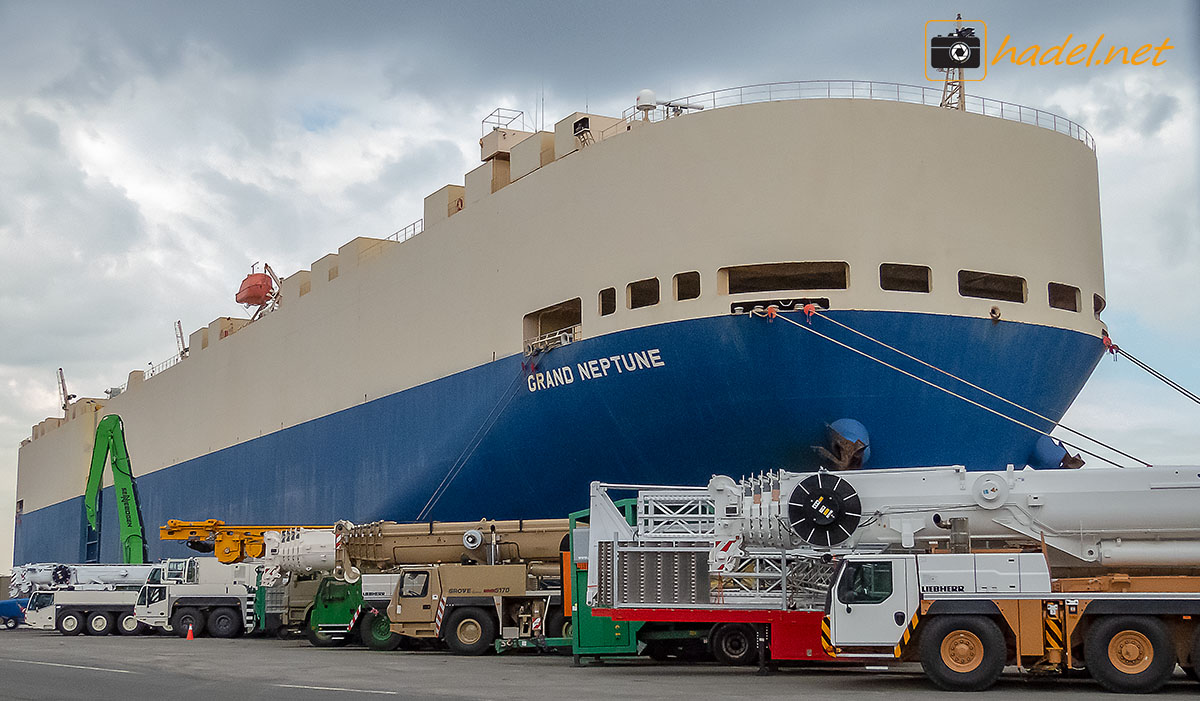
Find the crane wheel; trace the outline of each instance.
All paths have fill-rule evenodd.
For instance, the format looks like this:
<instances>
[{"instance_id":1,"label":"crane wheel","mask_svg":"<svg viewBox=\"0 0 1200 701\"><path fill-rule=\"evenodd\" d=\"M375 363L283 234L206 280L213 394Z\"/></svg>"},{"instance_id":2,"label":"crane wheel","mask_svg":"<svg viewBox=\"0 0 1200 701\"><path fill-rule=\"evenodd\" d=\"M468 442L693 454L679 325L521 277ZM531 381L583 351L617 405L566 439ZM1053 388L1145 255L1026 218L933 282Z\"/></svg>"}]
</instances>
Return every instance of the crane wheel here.
<instances>
[{"instance_id":1,"label":"crane wheel","mask_svg":"<svg viewBox=\"0 0 1200 701\"><path fill-rule=\"evenodd\" d=\"M1162 620L1149 616L1107 616L1098 619L1093 623L1085 641L1084 660L1093 678L1110 692L1125 693L1153 693L1169 681L1176 665L1175 650L1170 633Z\"/></svg>"},{"instance_id":2,"label":"crane wheel","mask_svg":"<svg viewBox=\"0 0 1200 701\"><path fill-rule=\"evenodd\" d=\"M86 615L86 621L85 626L87 635L94 636L106 636L111 632L114 626L114 620L112 615L106 612L91 612Z\"/></svg>"},{"instance_id":3,"label":"crane wheel","mask_svg":"<svg viewBox=\"0 0 1200 701\"><path fill-rule=\"evenodd\" d=\"M121 613L116 622L116 632L121 635L137 635L143 632L144 625L138 621L132 612Z\"/></svg>"},{"instance_id":4,"label":"crane wheel","mask_svg":"<svg viewBox=\"0 0 1200 701\"><path fill-rule=\"evenodd\" d=\"M5 629L12 630L18 627L19 623L16 618L4 618L3 621L3 625Z\"/></svg>"},{"instance_id":5,"label":"crane wheel","mask_svg":"<svg viewBox=\"0 0 1200 701\"><path fill-rule=\"evenodd\" d=\"M711 633L710 642L713 657L719 662L726 665L737 666L749 665L756 662L758 655L756 633L750 625L733 623L735 624L718 624Z\"/></svg>"},{"instance_id":6,"label":"crane wheel","mask_svg":"<svg viewBox=\"0 0 1200 701\"><path fill-rule=\"evenodd\" d=\"M199 637L203 634L205 621L205 617L198 609L190 607L183 607L176 610L170 621L171 628L178 637L186 638L190 628L194 637Z\"/></svg>"},{"instance_id":7,"label":"crane wheel","mask_svg":"<svg viewBox=\"0 0 1200 701\"><path fill-rule=\"evenodd\" d=\"M545 617L544 633L547 638L554 638L565 637L563 631L567 621L562 610L558 608L554 608L549 611Z\"/></svg>"},{"instance_id":8,"label":"crane wheel","mask_svg":"<svg viewBox=\"0 0 1200 701\"><path fill-rule=\"evenodd\" d=\"M482 609L474 607L454 608L446 617L442 630L446 643L454 653L462 655L481 655L491 648L496 636L496 624L490 615Z\"/></svg>"},{"instance_id":9,"label":"crane wheel","mask_svg":"<svg viewBox=\"0 0 1200 701\"><path fill-rule=\"evenodd\" d=\"M322 648L338 647L346 645L349 640L344 635L335 637L334 635L317 630L311 623L311 619L306 616L303 629L306 638L312 646Z\"/></svg>"},{"instance_id":10,"label":"crane wheel","mask_svg":"<svg viewBox=\"0 0 1200 701\"><path fill-rule=\"evenodd\" d=\"M228 607L219 607L210 612L207 619L207 629L212 637L223 638L233 638L238 636L242 631L243 626L241 617L235 609Z\"/></svg>"},{"instance_id":11,"label":"crane wheel","mask_svg":"<svg viewBox=\"0 0 1200 701\"><path fill-rule=\"evenodd\" d=\"M367 611L362 617L359 623L360 640L364 646L372 650L381 651L393 651L400 647L404 637L392 632L390 627L391 623L386 614Z\"/></svg>"},{"instance_id":12,"label":"crane wheel","mask_svg":"<svg viewBox=\"0 0 1200 701\"><path fill-rule=\"evenodd\" d=\"M981 691L993 685L1003 670L1007 657L1006 643L1002 632L995 622L983 616L958 616L944 615L927 618L921 634L919 653L923 670L929 679L940 688L951 691Z\"/></svg>"},{"instance_id":13,"label":"crane wheel","mask_svg":"<svg viewBox=\"0 0 1200 701\"><path fill-rule=\"evenodd\" d=\"M77 611L68 611L61 614L58 618L56 625L57 630L64 636L72 636L79 635L82 631L84 627L84 620L82 614Z\"/></svg>"}]
</instances>

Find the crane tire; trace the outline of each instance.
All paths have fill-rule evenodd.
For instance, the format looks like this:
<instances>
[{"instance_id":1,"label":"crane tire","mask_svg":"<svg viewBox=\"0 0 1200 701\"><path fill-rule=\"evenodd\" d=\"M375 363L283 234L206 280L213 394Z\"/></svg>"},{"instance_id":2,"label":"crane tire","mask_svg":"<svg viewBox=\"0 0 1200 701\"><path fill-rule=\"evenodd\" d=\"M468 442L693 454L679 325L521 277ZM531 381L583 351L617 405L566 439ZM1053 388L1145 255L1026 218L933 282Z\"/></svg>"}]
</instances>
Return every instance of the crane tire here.
<instances>
[{"instance_id":1,"label":"crane tire","mask_svg":"<svg viewBox=\"0 0 1200 701\"><path fill-rule=\"evenodd\" d=\"M722 664L733 666L740 666L754 664L757 660L758 654L756 633L751 626L741 623L726 623L715 626L710 636L710 644L713 657Z\"/></svg>"},{"instance_id":2,"label":"crane tire","mask_svg":"<svg viewBox=\"0 0 1200 701\"><path fill-rule=\"evenodd\" d=\"M19 622L16 618L4 618L2 622L4 627L9 630L17 629Z\"/></svg>"},{"instance_id":3,"label":"crane tire","mask_svg":"<svg viewBox=\"0 0 1200 701\"><path fill-rule=\"evenodd\" d=\"M994 621L982 616L956 615L940 615L927 618L921 634L919 649L921 665L928 678L937 686L947 691L981 691L993 685L1003 670L1007 657L1007 648L1004 635Z\"/></svg>"},{"instance_id":4,"label":"crane tire","mask_svg":"<svg viewBox=\"0 0 1200 701\"><path fill-rule=\"evenodd\" d=\"M1084 661L1092 677L1108 691L1119 693L1154 693L1170 680L1176 665L1176 654L1170 633L1163 621L1151 616L1103 616L1093 622L1085 640Z\"/></svg>"},{"instance_id":5,"label":"crane tire","mask_svg":"<svg viewBox=\"0 0 1200 701\"><path fill-rule=\"evenodd\" d=\"M312 626L310 617L306 617L304 623L303 630L306 638L312 646L322 648L339 647L345 645L348 641L346 636L340 636L336 637L328 633L321 632Z\"/></svg>"},{"instance_id":6,"label":"crane tire","mask_svg":"<svg viewBox=\"0 0 1200 701\"><path fill-rule=\"evenodd\" d=\"M116 617L115 633L122 635L140 635L144 630L145 626L137 620L133 612L125 612Z\"/></svg>"},{"instance_id":7,"label":"crane tire","mask_svg":"<svg viewBox=\"0 0 1200 701\"><path fill-rule=\"evenodd\" d=\"M442 630L446 643L454 653L461 655L481 655L491 649L496 637L496 625L491 615L482 609L474 607L460 607L452 610L446 617Z\"/></svg>"},{"instance_id":8,"label":"crane tire","mask_svg":"<svg viewBox=\"0 0 1200 701\"><path fill-rule=\"evenodd\" d=\"M172 629L178 637L186 638L190 626L194 637L201 637L205 628L205 617L198 609L191 607L181 607L175 611L170 620L170 624Z\"/></svg>"},{"instance_id":9,"label":"crane tire","mask_svg":"<svg viewBox=\"0 0 1200 701\"><path fill-rule=\"evenodd\" d=\"M387 615L381 612L377 613L366 611L360 620L359 625L360 640L364 646L372 650L389 652L398 649L403 641L403 637L391 631L390 627L391 623Z\"/></svg>"},{"instance_id":10,"label":"crane tire","mask_svg":"<svg viewBox=\"0 0 1200 701\"><path fill-rule=\"evenodd\" d=\"M83 615L77 611L68 611L59 615L56 624L57 629L63 636L73 636L78 635L83 631L84 625Z\"/></svg>"},{"instance_id":11,"label":"crane tire","mask_svg":"<svg viewBox=\"0 0 1200 701\"><path fill-rule=\"evenodd\" d=\"M111 613L97 611L86 613L85 626L87 635L92 636L105 636L111 633L114 627L114 619Z\"/></svg>"},{"instance_id":12,"label":"crane tire","mask_svg":"<svg viewBox=\"0 0 1200 701\"><path fill-rule=\"evenodd\" d=\"M241 617L237 611L230 607L218 607L209 612L206 623L206 627L210 635L217 638L234 638L241 634L243 626Z\"/></svg>"},{"instance_id":13,"label":"crane tire","mask_svg":"<svg viewBox=\"0 0 1200 701\"><path fill-rule=\"evenodd\" d=\"M562 609L558 608L553 608L545 615L544 636L550 638L556 638L563 637L563 630L567 620L564 615Z\"/></svg>"}]
</instances>

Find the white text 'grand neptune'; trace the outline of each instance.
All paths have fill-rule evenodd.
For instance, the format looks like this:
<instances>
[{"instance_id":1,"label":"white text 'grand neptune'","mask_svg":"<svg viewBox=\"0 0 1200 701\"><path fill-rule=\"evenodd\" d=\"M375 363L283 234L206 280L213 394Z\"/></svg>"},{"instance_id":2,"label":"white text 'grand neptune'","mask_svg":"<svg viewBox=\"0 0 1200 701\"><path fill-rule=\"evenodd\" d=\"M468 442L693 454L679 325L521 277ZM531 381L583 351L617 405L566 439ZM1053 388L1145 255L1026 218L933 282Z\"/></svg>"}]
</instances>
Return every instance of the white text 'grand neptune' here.
<instances>
[{"instance_id":1,"label":"white text 'grand neptune'","mask_svg":"<svg viewBox=\"0 0 1200 701\"><path fill-rule=\"evenodd\" d=\"M655 348L642 351L620 354L577 363L575 367L566 366L533 373L526 378L529 391L533 392L575 383L577 377L582 381L601 379L609 376L634 372L641 370L662 367L666 364L661 358L660 349Z\"/></svg>"}]
</instances>

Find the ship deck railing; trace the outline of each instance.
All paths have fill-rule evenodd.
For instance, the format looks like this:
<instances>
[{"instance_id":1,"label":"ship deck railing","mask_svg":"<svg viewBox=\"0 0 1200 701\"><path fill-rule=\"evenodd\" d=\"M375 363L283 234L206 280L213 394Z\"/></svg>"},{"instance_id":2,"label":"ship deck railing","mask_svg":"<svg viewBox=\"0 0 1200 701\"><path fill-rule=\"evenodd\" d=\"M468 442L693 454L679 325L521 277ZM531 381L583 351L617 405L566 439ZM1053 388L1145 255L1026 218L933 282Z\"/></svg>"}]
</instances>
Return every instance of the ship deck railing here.
<instances>
[{"instance_id":1,"label":"ship deck railing","mask_svg":"<svg viewBox=\"0 0 1200 701\"><path fill-rule=\"evenodd\" d=\"M660 121L703 110L762 102L808 99L859 99L893 101L937 107L941 106L943 87L939 82L936 87L876 81L834 80L816 80L753 84L705 92L674 99L649 111L649 121ZM975 95L966 95L965 106L967 112L1014 121L1051 130L1079 140L1092 150L1096 150L1095 140L1089 132L1077 123L1062 116L1032 107ZM636 106L624 110L622 121L602 131L602 138L624 131L628 123L644 119L642 113Z\"/></svg>"},{"instance_id":2,"label":"ship deck railing","mask_svg":"<svg viewBox=\"0 0 1200 701\"><path fill-rule=\"evenodd\" d=\"M409 240L424 231L423 218L417 220L405 227L384 238L388 240L399 242L403 242Z\"/></svg>"},{"instance_id":3,"label":"ship deck railing","mask_svg":"<svg viewBox=\"0 0 1200 701\"><path fill-rule=\"evenodd\" d=\"M562 346L568 345L581 337L581 324L549 332L526 340L524 353L526 357Z\"/></svg>"}]
</instances>

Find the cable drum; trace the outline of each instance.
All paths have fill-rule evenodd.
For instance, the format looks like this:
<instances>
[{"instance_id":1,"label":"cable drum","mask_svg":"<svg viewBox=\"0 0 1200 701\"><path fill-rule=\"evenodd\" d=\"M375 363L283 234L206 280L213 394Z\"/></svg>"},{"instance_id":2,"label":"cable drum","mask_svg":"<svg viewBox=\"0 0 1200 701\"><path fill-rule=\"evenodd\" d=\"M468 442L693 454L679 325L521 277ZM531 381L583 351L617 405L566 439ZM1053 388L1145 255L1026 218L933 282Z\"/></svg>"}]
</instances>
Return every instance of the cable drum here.
<instances>
[{"instance_id":1,"label":"cable drum","mask_svg":"<svg viewBox=\"0 0 1200 701\"><path fill-rule=\"evenodd\" d=\"M62 564L55 566L51 573L51 580L53 584L61 586L69 584L71 579L71 570L67 565Z\"/></svg>"},{"instance_id":2,"label":"cable drum","mask_svg":"<svg viewBox=\"0 0 1200 701\"><path fill-rule=\"evenodd\" d=\"M797 485L790 495L788 503L788 515L790 527L800 538L811 544L829 547L847 540L859 526L862 508L858 493L849 482L831 473L821 472L806 478Z\"/></svg>"}]
</instances>

